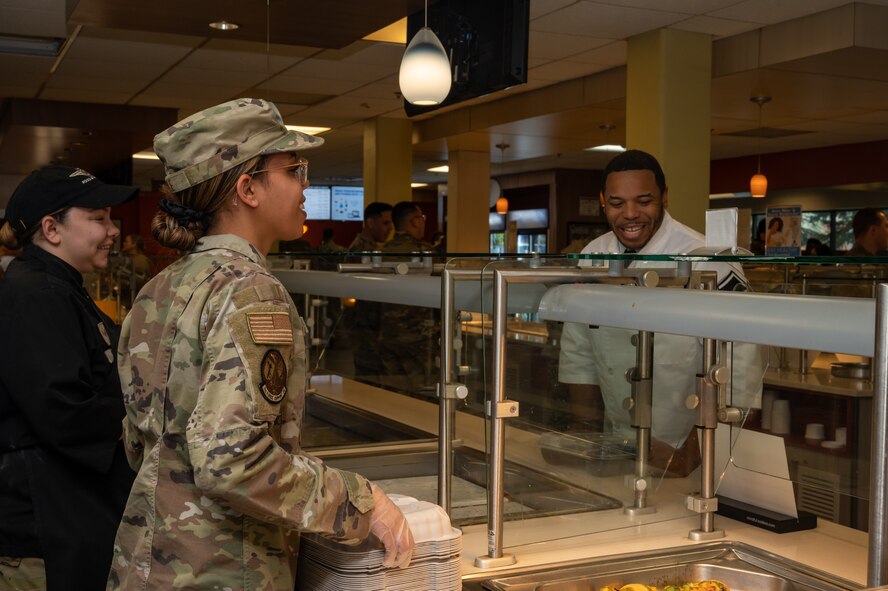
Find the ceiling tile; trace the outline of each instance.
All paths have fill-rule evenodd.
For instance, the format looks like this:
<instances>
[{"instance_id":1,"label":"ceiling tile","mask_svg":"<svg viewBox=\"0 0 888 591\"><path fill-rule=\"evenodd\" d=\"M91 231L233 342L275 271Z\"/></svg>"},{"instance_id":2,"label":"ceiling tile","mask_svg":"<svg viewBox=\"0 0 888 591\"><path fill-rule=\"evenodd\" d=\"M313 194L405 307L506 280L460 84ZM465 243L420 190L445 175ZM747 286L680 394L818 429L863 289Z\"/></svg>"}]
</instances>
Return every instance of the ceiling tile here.
<instances>
[{"instance_id":1,"label":"ceiling tile","mask_svg":"<svg viewBox=\"0 0 888 591\"><path fill-rule=\"evenodd\" d=\"M405 45L400 44L376 42L340 60L345 63L364 64L387 66L397 69L399 66L405 50Z\"/></svg>"},{"instance_id":2,"label":"ceiling tile","mask_svg":"<svg viewBox=\"0 0 888 591\"><path fill-rule=\"evenodd\" d=\"M529 49L528 53L530 58L551 60L560 59L603 46L611 42L611 39L603 39L581 36L551 33L540 31L529 31Z\"/></svg>"},{"instance_id":3,"label":"ceiling tile","mask_svg":"<svg viewBox=\"0 0 888 591\"><path fill-rule=\"evenodd\" d=\"M72 43L66 56L62 62L63 67L68 60L75 60L113 62L141 66L147 64L161 65L168 67L185 57L193 48L183 45L106 39L80 36Z\"/></svg>"},{"instance_id":4,"label":"ceiling tile","mask_svg":"<svg viewBox=\"0 0 888 591\"><path fill-rule=\"evenodd\" d=\"M562 60L544 65L530 70L528 75L531 80L542 80L555 81L570 80L602 71L608 68L606 65L585 63Z\"/></svg>"},{"instance_id":5,"label":"ceiling tile","mask_svg":"<svg viewBox=\"0 0 888 591\"><path fill-rule=\"evenodd\" d=\"M696 16L672 25L670 28L713 35L715 38L730 36L759 28L761 26L756 23L704 16Z\"/></svg>"},{"instance_id":6,"label":"ceiling tile","mask_svg":"<svg viewBox=\"0 0 888 591\"><path fill-rule=\"evenodd\" d=\"M310 77L296 75L289 70L287 73L277 76L262 85L274 90L290 92L309 92L314 94L331 95L344 94L362 85L362 82L353 80Z\"/></svg>"},{"instance_id":7,"label":"ceiling tile","mask_svg":"<svg viewBox=\"0 0 888 591\"><path fill-rule=\"evenodd\" d=\"M744 0L725 8L709 12L707 16L765 24L772 24L797 18L847 4L849 0Z\"/></svg>"},{"instance_id":8,"label":"ceiling tile","mask_svg":"<svg viewBox=\"0 0 888 591\"><path fill-rule=\"evenodd\" d=\"M0 4L0 32L24 36L64 38L67 34L65 19L66 15L64 2L36 2L24 4L4 2Z\"/></svg>"},{"instance_id":9,"label":"ceiling tile","mask_svg":"<svg viewBox=\"0 0 888 591\"><path fill-rule=\"evenodd\" d=\"M624 41L617 41L602 47L579 54L571 56L570 60L574 62L615 66L625 65L627 61L627 43Z\"/></svg>"},{"instance_id":10,"label":"ceiling tile","mask_svg":"<svg viewBox=\"0 0 888 591\"><path fill-rule=\"evenodd\" d=\"M577 1L575 0L534 0L530 2L530 19L533 20L550 13L565 7Z\"/></svg>"},{"instance_id":11,"label":"ceiling tile","mask_svg":"<svg viewBox=\"0 0 888 591\"><path fill-rule=\"evenodd\" d=\"M601 38L622 39L658 28L665 27L685 19L686 15L678 13L655 10L646 10L581 1L531 22L531 30Z\"/></svg>"},{"instance_id":12,"label":"ceiling tile","mask_svg":"<svg viewBox=\"0 0 888 591\"><path fill-rule=\"evenodd\" d=\"M670 0L668 6L670 11L679 12L688 14L701 15L736 4L738 0ZM664 4L663 0L619 0L619 5L645 9L659 9L663 8Z\"/></svg>"},{"instance_id":13,"label":"ceiling tile","mask_svg":"<svg viewBox=\"0 0 888 591\"><path fill-rule=\"evenodd\" d=\"M401 102L393 97L389 99L365 99L346 95L335 98L305 110L301 115L311 117L315 116L342 117L361 120L373 117L386 112L401 108Z\"/></svg>"},{"instance_id":14,"label":"ceiling tile","mask_svg":"<svg viewBox=\"0 0 888 591\"><path fill-rule=\"evenodd\" d=\"M129 100L132 94L129 92L114 92L106 90L99 90L91 88L51 88L47 87L40 94L39 99L106 104L122 104Z\"/></svg>"},{"instance_id":15,"label":"ceiling tile","mask_svg":"<svg viewBox=\"0 0 888 591\"><path fill-rule=\"evenodd\" d=\"M289 76L292 75L304 77L343 80L349 80L357 82L370 82L383 78L392 74L392 69L389 65L382 66L358 63L340 62L311 58L298 63L285 73Z\"/></svg>"},{"instance_id":16,"label":"ceiling tile","mask_svg":"<svg viewBox=\"0 0 888 591\"><path fill-rule=\"evenodd\" d=\"M224 70L177 66L165 74L158 80L157 84L180 84L184 87L199 85L239 89L245 89L253 86L264 80L265 72L239 72L237 76L232 75Z\"/></svg>"},{"instance_id":17,"label":"ceiling tile","mask_svg":"<svg viewBox=\"0 0 888 591\"><path fill-rule=\"evenodd\" d=\"M174 108L178 108L180 111L178 119L180 119L221 102L214 99L186 97L180 94L172 94L164 96L160 95L155 95L149 96L144 94L140 94L127 103L136 106L144 106Z\"/></svg>"},{"instance_id":18,"label":"ceiling tile","mask_svg":"<svg viewBox=\"0 0 888 591\"><path fill-rule=\"evenodd\" d=\"M348 92L349 95L362 98L377 99L387 99L400 94L400 88L397 74L379 81L365 85Z\"/></svg>"},{"instance_id":19,"label":"ceiling tile","mask_svg":"<svg viewBox=\"0 0 888 591\"><path fill-rule=\"evenodd\" d=\"M258 72L264 75L275 74L297 63L301 58L253 53L239 51L199 48L189 55L180 63L181 67L219 70L231 72Z\"/></svg>"},{"instance_id":20,"label":"ceiling tile","mask_svg":"<svg viewBox=\"0 0 888 591\"><path fill-rule=\"evenodd\" d=\"M100 91L112 93L124 93L128 95L127 99L140 90L145 87L145 81L131 76L116 76L112 74L100 76L88 76L58 72L49 79L46 85L46 89L71 89L86 88L92 91Z\"/></svg>"}]
</instances>

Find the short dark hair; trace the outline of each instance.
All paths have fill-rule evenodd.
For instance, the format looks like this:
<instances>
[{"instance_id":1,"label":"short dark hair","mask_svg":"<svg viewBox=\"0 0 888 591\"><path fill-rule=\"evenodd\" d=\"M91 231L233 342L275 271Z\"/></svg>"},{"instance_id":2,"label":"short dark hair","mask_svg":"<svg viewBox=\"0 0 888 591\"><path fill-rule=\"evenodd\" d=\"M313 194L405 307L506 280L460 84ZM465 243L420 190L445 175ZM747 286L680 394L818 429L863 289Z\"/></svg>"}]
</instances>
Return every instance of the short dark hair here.
<instances>
[{"instance_id":1,"label":"short dark hair","mask_svg":"<svg viewBox=\"0 0 888 591\"><path fill-rule=\"evenodd\" d=\"M860 236L866 233L870 227L877 226L882 224L881 210L874 208L865 208L858 211L853 218L852 225L853 231L855 238Z\"/></svg>"},{"instance_id":2,"label":"short dark hair","mask_svg":"<svg viewBox=\"0 0 888 591\"><path fill-rule=\"evenodd\" d=\"M777 231L782 231L784 227L784 221L779 217L773 217L768 223L768 227L769 229L776 224L777 226Z\"/></svg>"},{"instance_id":3,"label":"short dark hair","mask_svg":"<svg viewBox=\"0 0 888 591\"><path fill-rule=\"evenodd\" d=\"M126 237L130 238L133 242L137 250L140 252L144 251L145 246L144 244L144 240L141 235L137 234L131 234Z\"/></svg>"},{"instance_id":4,"label":"short dark hair","mask_svg":"<svg viewBox=\"0 0 888 591\"><path fill-rule=\"evenodd\" d=\"M392 219L396 230L405 227L411 216L418 211L421 211L416 202L408 201L402 201L395 205L392 211Z\"/></svg>"},{"instance_id":5,"label":"short dark hair","mask_svg":"<svg viewBox=\"0 0 888 591\"><path fill-rule=\"evenodd\" d=\"M393 209L391 204L377 201L368 204L364 210L364 220L382 215L384 213Z\"/></svg>"},{"instance_id":6,"label":"short dark hair","mask_svg":"<svg viewBox=\"0 0 888 591\"><path fill-rule=\"evenodd\" d=\"M602 184L602 193L604 192L608 175L617 172L644 170L650 170L654 175L655 181L662 194L666 189L666 182L663 170L656 158L650 154L640 150L627 150L613 158L606 166L603 173Z\"/></svg>"},{"instance_id":7,"label":"short dark hair","mask_svg":"<svg viewBox=\"0 0 888 591\"><path fill-rule=\"evenodd\" d=\"M328 227L323 230L322 236L322 240L326 241L332 239L334 235L334 231L333 228Z\"/></svg>"}]
</instances>

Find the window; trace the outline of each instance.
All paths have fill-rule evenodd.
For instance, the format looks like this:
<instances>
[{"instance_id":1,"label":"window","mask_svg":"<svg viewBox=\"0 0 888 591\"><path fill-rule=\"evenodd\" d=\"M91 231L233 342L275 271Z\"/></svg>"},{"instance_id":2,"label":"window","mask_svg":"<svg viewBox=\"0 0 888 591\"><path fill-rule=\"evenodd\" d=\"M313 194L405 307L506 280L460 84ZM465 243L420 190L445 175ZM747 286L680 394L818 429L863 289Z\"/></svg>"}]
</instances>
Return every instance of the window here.
<instances>
[{"instance_id":1,"label":"window","mask_svg":"<svg viewBox=\"0 0 888 591\"><path fill-rule=\"evenodd\" d=\"M836 254L850 250L854 244L852 221L858 210L802 211L802 241L803 249L808 239L816 239L831 249ZM756 213L752 215L751 234L752 239L756 239L755 230L760 220L765 218L765 213ZM887 216L888 210L884 210Z\"/></svg>"}]
</instances>

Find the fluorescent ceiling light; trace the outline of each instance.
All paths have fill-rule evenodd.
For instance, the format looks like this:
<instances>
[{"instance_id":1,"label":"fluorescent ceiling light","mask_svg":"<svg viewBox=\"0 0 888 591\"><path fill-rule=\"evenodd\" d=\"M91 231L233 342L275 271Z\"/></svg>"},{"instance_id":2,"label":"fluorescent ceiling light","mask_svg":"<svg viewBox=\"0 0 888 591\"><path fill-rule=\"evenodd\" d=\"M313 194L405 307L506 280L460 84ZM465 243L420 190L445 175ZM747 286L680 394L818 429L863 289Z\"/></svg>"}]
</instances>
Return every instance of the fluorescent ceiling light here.
<instances>
[{"instance_id":1,"label":"fluorescent ceiling light","mask_svg":"<svg viewBox=\"0 0 888 591\"><path fill-rule=\"evenodd\" d=\"M364 37L363 40L405 44L407 39L407 18L405 17L387 26Z\"/></svg>"},{"instance_id":2,"label":"fluorescent ceiling light","mask_svg":"<svg viewBox=\"0 0 888 591\"><path fill-rule=\"evenodd\" d=\"M296 131L313 135L318 135L328 131L330 131L331 127L320 127L292 125L286 125L287 130Z\"/></svg>"},{"instance_id":3,"label":"fluorescent ceiling light","mask_svg":"<svg viewBox=\"0 0 888 591\"><path fill-rule=\"evenodd\" d=\"M224 31L235 30L241 27L236 23L224 20L212 22L207 25L211 28Z\"/></svg>"},{"instance_id":4,"label":"fluorescent ceiling light","mask_svg":"<svg viewBox=\"0 0 888 591\"><path fill-rule=\"evenodd\" d=\"M144 150L139 152L132 154L132 159L143 160L159 160L159 157L152 151Z\"/></svg>"},{"instance_id":5,"label":"fluorescent ceiling light","mask_svg":"<svg viewBox=\"0 0 888 591\"><path fill-rule=\"evenodd\" d=\"M57 56L65 40L61 38L45 38L21 36L16 36L0 35L0 53L5 53L49 57L53 57Z\"/></svg>"},{"instance_id":6,"label":"fluorescent ceiling light","mask_svg":"<svg viewBox=\"0 0 888 591\"><path fill-rule=\"evenodd\" d=\"M597 146L585 148L584 151L610 152L623 152L627 150L623 146L617 145L606 144Z\"/></svg>"},{"instance_id":7,"label":"fluorescent ceiling light","mask_svg":"<svg viewBox=\"0 0 888 591\"><path fill-rule=\"evenodd\" d=\"M449 171L449 166L447 165L442 165L440 166L439 166L427 169L429 172L433 172L448 173Z\"/></svg>"},{"instance_id":8,"label":"fluorescent ceiling light","mask_svg":"<svg viewBox=\"0 0 888 591\"><path fill-rule=\"evenodd\" d=\"M413 182L415 183L411 183L411 188L419 188L429 186L427 185L429 184L425 183Z\"/></svg>"}]
</instances>

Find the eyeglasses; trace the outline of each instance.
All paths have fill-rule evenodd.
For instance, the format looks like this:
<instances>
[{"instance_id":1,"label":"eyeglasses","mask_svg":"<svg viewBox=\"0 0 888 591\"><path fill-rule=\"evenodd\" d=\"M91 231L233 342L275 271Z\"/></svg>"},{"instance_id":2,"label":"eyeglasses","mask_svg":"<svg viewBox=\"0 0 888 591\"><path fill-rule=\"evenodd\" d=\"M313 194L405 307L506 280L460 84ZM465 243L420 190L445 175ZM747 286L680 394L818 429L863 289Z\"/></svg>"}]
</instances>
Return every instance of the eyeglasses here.
<instances>
[{"instance_id":1,"label":"eyeglasses","mask_svg":"<svg viewBox=\"0 0 888 591\"><path fill-rule=\"evenodd\" d=\"M277 170L292 170L293 177L306 189L310 184L308 178L308 160L303 158L296 162L285 166L258 170L248 174L252 175Z\"/></svg>"}]
</instances>

